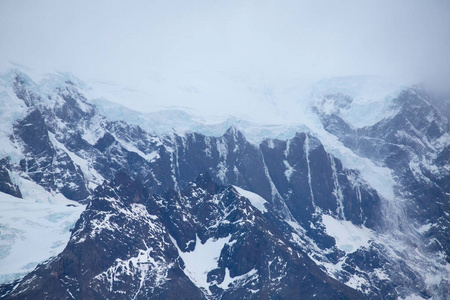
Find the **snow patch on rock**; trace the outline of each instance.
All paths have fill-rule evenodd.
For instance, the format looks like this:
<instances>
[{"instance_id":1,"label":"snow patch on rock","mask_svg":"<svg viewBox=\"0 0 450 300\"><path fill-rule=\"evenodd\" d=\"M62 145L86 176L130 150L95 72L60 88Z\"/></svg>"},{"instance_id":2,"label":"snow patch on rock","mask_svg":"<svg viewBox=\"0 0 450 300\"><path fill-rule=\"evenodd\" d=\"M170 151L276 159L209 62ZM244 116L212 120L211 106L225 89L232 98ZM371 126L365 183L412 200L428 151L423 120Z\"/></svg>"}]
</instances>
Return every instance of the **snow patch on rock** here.
<instances>
[{"instance_id":1,"label":"snow patch on rock","mask_svg":"<svg viewBox=\"0 0 450 300\"><path fill-rule=\"evenodd\" d=\"M267 212L267 209L266 209L264 204L267 202L265 199L258 195L252 192L248 191L236 186L233 186L240 195L246 198L251 202L252 206L253 206L262 212Z\"/></svg>"},{"instance_id":2,"label":"snow patch on rock","mask_svg":"<svg viewBox=\"0 0 450 300\"><path fill-rule=\"evenodd\" d=\"M175 239L171 237L173 243L177 248L179 253L185 264L185 274L198 286L205 289L209 294L209 284L207 281L207 276L208 272L216 268L217 268L217 263L224 245L230 241L231 236L215 240L213 239L208 239L203 245L200 240L196 235L195 249L190 252L185 252L181 251Z\"/></svg>"},{"instance_id":3,"label":"snow patch on rock","mask_svg":"<svg viewBox=\"0 0 450 300\"><path fill-rule=\"evenodd\" d=\"M342 220L338 220L328 215L322 215L322 222L326 229L327 234L335 238L336 242L336 246L340 249L348 253L351 253L362 247L367 247L369 243L373 238L374 233L369 229L363 226L359 227L355 225L348 221Z\"/></svg>"}]
</instances>

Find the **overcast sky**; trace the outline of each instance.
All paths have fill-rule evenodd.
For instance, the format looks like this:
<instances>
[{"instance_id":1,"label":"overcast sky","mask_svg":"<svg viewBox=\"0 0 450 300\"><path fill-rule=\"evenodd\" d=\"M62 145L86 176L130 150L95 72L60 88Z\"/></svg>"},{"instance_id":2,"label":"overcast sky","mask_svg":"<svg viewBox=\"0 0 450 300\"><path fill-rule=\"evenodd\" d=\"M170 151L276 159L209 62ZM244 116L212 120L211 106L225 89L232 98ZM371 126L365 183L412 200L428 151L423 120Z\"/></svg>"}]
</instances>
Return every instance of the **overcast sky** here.
<instances>
[{"instance_id":1,"label":"overcast sky","mask_svg":"<svg viewBox=\"0 0 450 300\"><path fill-rule=\"evenodd\" d=\"M337 76L378 75L408 82L420 81L428 77L450 75L450 1L442 0L417 1L413 0L365 1L149 1L83 1L0 0L0 59L26 66L38 71L69 71L85 80L95 79L120 83L141 90L151 87L160 87L151 97L161 97L170 90L184 88L188 92L207 86L216 90L216 94L224 94L230 86L218 83L223 78L236 81L263 82L267 85L291 84L298 82Z\"/></svg>"}]
</instances>

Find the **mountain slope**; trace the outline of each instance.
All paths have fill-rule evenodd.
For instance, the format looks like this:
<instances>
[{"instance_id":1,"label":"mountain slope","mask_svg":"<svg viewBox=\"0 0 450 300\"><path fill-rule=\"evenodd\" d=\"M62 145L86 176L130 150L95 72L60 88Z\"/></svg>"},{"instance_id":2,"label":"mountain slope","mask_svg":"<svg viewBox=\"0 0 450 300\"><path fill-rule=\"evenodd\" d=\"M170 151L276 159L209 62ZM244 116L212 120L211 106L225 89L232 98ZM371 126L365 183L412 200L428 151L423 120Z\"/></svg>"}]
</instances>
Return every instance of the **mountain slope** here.
<instances>
[{"instance_id":1,"label":"mountain slope","mask_svg":"<svg viewBox=\"0 0 450 300\"><path fill-rule=\"evenodd\" d=\"M328 277L294 244L285 239L277 227L277 222L282 222L268 212L263 214L233 188L216 185L208 175L203 175L183 189L182 194L168 193L164 196L149 196L140 181L133 181L124 173L119 173L111 183L102 185L97 188L88 206L75 226L69 243L61 254L40 265L17 284L2 287L6 299L25 298L29 299L62 298L88 298L141 299L150 297L154 299L175 299L185 294L184 299L200 299L207 298L234 299L238 298L255 299L279 297L284 298L309 298L319 294L322 299L363 299L361 294ZM201 266L199 259L206 260L211 251L220 256L213 259L212 270L206 269L207 274L195 271ZM201 253L204 247L209 247L202 258L196 257L194 262L189 259Z\"/></svg>"}]
</instances>

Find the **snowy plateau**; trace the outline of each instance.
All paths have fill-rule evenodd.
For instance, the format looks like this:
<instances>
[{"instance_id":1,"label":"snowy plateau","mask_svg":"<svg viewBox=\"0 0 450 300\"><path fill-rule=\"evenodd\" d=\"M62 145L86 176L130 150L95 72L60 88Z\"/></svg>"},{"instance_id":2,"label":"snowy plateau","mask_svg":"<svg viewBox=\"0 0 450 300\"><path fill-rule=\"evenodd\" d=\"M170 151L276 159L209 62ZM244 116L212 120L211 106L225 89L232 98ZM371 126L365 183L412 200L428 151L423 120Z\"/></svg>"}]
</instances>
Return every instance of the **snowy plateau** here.
<instances>
[{"instance_id":1,"label":"snowy plateau","mask_svg":"<svg viewBox=\"0 0 450 300\"><path fill-rule=\"evenodd\" d=\"M273 101L273 91L267 88L256 90L264 96L256 111L253 103L228 103L218 118L218 107L191 109L172 107L147 113L138 112L117 103L117 97L128 97L127 90L98 83L89 84L69 74L58 73L42 75L26 70L12 69L0 75L0 299L384 299L450 299L450 97L435 94L420 87L402 87L371 77L351 77L322 80L300 95L290 92L279 101ZM239 107L235 114L230 107Z\"/></svg>"}]
</instances>

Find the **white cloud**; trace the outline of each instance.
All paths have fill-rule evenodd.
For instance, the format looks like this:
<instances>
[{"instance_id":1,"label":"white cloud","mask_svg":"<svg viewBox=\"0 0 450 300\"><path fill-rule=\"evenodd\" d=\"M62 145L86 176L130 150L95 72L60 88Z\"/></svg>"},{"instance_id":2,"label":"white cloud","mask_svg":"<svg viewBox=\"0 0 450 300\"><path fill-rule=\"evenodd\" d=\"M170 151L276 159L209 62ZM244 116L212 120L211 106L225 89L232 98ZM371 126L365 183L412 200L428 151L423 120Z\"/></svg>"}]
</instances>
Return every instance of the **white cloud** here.
<instances>
[{"instance_id":1,"label":"white cloud","mask_svg":"<svg viewBox=\"0 0 450 300\"><path fill-rule=\"evenodd\" d=\"M257 90L265 87L286 89L302 82L327 77L366 74L382 75L409 82L418 81L433 75L448 74L450 69L450 17L450 2L441 0L426 1L208 1L21 1L4 0L0 2L0 56L5 60L20 63L37 70L71 71L83 79L111 80L146 92L146 99L189 105L193 100L206 102L216 99L222 100L237 96L236 85L228 82L242 81L257 82Z\"/></svg>"}]
</instances>

